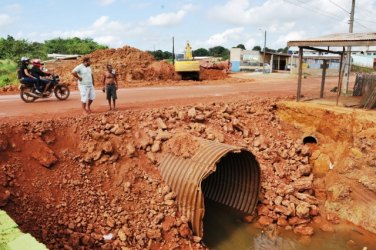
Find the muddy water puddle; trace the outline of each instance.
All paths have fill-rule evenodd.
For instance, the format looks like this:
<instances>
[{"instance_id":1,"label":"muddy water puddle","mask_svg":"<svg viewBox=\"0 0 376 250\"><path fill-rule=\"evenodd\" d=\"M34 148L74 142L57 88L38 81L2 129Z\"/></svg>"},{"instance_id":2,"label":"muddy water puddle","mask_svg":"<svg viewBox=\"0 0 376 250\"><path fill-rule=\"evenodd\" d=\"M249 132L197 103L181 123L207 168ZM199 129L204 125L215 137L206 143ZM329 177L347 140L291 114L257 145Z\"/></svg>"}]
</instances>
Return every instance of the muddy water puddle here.
<instances>
[{"instance_id":1,"label":"muddy water puddle","mask_svg":"<svg viewBox=\"0 0 376 250\"><path fill-rule=\"evenodd\" d=\"M265 232L254 224L242 223L240 215L228 207L206 200L205 201L204 235L205 234L203 241L209 249L218 250L312 250L351 250L360 249L376 250L376 236L352 225L344 223L335 226L335 233L325 233L319 229L315 229L315 233L312 238L298 236L291 231L282 230L278 235L270 236L272 233L269 231Z\"/></svg>"}]
</instances>

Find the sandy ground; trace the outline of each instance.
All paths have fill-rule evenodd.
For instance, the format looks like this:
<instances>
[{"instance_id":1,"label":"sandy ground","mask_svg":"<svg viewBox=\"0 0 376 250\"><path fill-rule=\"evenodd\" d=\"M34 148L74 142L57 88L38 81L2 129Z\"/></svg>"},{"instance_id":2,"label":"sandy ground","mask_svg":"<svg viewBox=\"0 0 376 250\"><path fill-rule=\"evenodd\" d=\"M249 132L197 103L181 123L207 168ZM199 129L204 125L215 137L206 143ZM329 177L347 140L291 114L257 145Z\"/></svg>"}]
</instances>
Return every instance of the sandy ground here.
<instances>
[{"instance_id":1,"label":"sandy ground","mask_svg":"<svg viewBox=\"0 0 376 250\"><path fill-rule=\"evenodd\" d=\"M287 74L280 74L262 75L241 73L243 74L232 74L230 78L224 80L206 81L203 83L197 83L193 81L183 82L179 82L179 85L189 85L187 86L164 86L125 88L119 89L117 105L120 110L135 107L152 107L157 104L165 103L170 105L175 103L186 104L202 99L203 97L215 100L221 97L241 95L273 97L292 96L296 95L296 91L297 79ZM54 97L47 99L38 100L30 104L23 102L17 94L0 96L0 117L39 117L49 114L55 114L60 115L66 113L70 114L74 113L81 114L80 105L80 99L78 91L72 90L69 99L65 101L59 101ZM309 78L303 80L302 93L305 97L312 98L318 98L321 78ZM108 110L108 104L104 94L98 89L93 107L94 112L102 112ZM337 78L331 77L326 81L325 95L334 95L330 90L337 85Z\"/></svg>"}]
</instances>

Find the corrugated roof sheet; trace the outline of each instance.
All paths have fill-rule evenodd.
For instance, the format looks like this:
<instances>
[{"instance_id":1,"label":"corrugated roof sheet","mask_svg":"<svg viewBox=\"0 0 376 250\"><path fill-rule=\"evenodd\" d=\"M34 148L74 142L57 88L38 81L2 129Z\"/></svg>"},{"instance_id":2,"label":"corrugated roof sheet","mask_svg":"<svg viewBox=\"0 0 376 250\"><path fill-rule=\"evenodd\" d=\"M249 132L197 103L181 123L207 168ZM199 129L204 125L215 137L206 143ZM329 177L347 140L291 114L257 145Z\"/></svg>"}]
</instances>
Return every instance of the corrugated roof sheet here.
<instances>
[{"instance_id":1,"label":"corrugated roof sheet","mask_svg":"<svg viewBox=\"0 0 376 250\"><path fill-rule=\"evenodd\" d=\"M376 46L376 33L340 33L336 34L332 34L316 38L313 38L297 40L289 41L288 44L289 47L294 46L314 46L331 47L354 46Z\"/></svg>"},{"instance_id":2,"label":"corrugated roof sheet","mask_svg":"<svg viewBox=\"0 0 376 250\"><path fill-rule=\"evenodd\" d=\"M260 167L253 154L245 149L215 142L200 139L200 149L191 159L186 159L169 154L164 158L160 165L161 174L163 178L177 195L177 200L180 212L187 217L192 224L192 228L195 235L203 237L203 219L205 211L204 202L204 196L212 200L226 205L245 213L252 213L257 203L260 186Z\"/></svg>"}]
</instances>

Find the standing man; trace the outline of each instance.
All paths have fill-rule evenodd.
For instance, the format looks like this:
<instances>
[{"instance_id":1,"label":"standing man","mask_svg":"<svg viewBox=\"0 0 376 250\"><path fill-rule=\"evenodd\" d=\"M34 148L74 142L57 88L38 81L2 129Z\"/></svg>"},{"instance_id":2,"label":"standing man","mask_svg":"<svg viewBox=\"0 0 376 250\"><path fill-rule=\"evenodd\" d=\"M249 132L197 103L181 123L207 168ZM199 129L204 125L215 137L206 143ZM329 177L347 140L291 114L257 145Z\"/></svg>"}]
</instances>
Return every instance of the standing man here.
<instances>
[{"instance_id":1,"label":"standing man","mask_svg":"<svg viewBox=\"0 0 376 250\"><path fill-rule=\"evenodd\" d=\"M92 112L90 108L90 107L92 103L95 98L95 94L94 81L93 75L90 66L90 58L86 57L84 57L82 63L74 68L72 72L73 76L78 79L78 87L81 95L82 109L83 109L85 114L88 114Z\"/></svg>"},{"instance_id":2,"label":"standing man","mask_svg":"<svg viewBox=\"0 0 376 250\"><path fill-rule=\"evenodd\" d=\"M109 104L110 110L116 110L116 104L117 94L116 92L118 88L118 85L115 71L110 64L107 64L106 69L107 67L107 70L104 75L103 80L103 92L106 92L106 96ZM113 109L111 106L111 98L113 101Z\"/></svg>"}]
</instances>

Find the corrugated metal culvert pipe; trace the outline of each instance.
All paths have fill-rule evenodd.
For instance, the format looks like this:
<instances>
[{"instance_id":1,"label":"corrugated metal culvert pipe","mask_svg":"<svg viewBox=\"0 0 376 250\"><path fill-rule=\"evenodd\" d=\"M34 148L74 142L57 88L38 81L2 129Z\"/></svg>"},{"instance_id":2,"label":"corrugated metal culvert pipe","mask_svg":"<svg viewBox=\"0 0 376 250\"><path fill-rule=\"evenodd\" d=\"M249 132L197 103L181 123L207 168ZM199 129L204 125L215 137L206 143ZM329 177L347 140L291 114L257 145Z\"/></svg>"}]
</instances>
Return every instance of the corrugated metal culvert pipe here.
<instances>
[{"instance_id":1,"label":"corrugated metal culvert pipe","mask_svg":"<svg viewBox=\"0 0 376 250\"><path fill-rule=\"evenodd\" d=\"M260 187L260 167L254 155L246 149L229 145L201 139L196 140L201 144L196 153L190 158L186 159L171 154L167 154L160 164L161 173L163 178L177 195L177 200L180 212L190 220L194 234L203 238L203 220L205 211L204 202L204 197L214 201L228 206L244 213L252 213L257 203Z\"/></svg>"}]
</instances>

